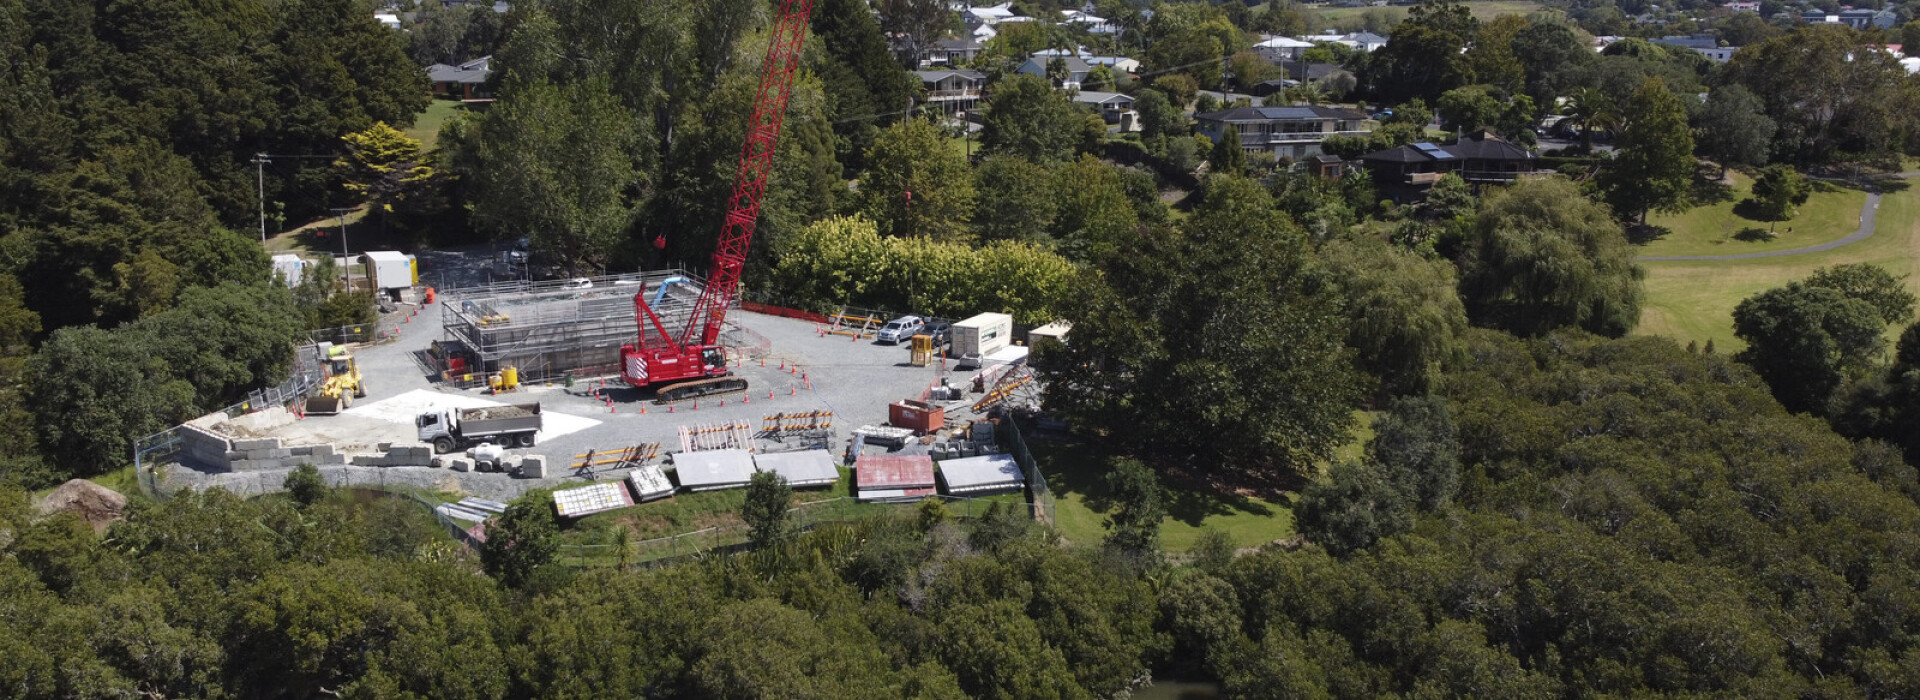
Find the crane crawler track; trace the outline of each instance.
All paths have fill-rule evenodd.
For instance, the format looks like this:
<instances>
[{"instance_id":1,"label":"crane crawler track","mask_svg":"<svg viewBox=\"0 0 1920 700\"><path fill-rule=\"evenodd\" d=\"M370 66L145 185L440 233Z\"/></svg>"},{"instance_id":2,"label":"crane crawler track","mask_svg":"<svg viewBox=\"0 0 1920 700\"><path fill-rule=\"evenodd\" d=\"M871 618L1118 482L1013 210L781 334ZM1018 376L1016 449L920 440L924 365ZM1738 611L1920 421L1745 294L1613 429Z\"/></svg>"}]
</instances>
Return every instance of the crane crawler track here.
<instances>
[{"instance_id":1,"label":"crane crawler track","mask_svg":"<svg viewBox=\"0 0 1920 700\"><path fill-rule=\"evenodd\" d=\"M684 382L664 386L657 390L654 403L660 405L671 404L711 396L719 396L745 392L749 388L745 377L729 376Z\"/></svg>"}]
</instances>

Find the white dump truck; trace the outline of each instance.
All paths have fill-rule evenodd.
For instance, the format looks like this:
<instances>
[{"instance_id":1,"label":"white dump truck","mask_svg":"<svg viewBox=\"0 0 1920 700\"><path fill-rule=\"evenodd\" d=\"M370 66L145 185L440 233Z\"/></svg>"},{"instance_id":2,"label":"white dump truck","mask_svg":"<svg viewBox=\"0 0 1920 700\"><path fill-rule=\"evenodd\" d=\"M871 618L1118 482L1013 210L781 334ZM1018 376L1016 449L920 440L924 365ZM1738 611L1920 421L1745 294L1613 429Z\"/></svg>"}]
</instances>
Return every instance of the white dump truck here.
<instances>
[{"instance_id":1,"label":"white dump truck","mask_svg":"<svg viewBox=\"0 0 1920 700\"><path fill-rule=\"evenodd\" d=\"M951 341L951 356L957 359L960 367L979 367L982 358L1009 346L1013 336L1013 321L1010 315L1002 313L983 313L953 324L950 329Z\"/></svg>"},{"instance_id":2,"label":"white dump truck","mask_svg":"<svg viewBox=\"0 0 1920 700\"><path fill-rule=\"evenodd\" d=\"M416 416L417 441L432 444L436 454L443 454L477 443L491 443L506 447L532 447L535 443L536 435L542 426L541 406L538 402L468 409L449 409L424 413Z\"/></svg>"}]
</instances>

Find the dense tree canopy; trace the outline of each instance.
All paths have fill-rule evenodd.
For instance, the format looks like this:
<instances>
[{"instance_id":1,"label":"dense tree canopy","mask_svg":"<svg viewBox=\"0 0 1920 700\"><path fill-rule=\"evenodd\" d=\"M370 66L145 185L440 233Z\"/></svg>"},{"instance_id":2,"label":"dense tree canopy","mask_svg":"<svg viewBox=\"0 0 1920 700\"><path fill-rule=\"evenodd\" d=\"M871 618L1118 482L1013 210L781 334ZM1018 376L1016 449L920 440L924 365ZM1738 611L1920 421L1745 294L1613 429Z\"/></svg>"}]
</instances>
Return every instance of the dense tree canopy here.
<instances>
[{"instance_id":1,"label":"dense tree canopy","mask_svg":"<svg viewBox=\"0 0 1920 700\"><path fill-rule=\"evenodd\" d=\"M1350 420L1347 410L1362 389L1362 377L1352 367L1339 305L1331 290L1312 287L1301 273L1308 253L1304 235L1273 211L1271 198L1246 178L1214 176L1206 182L1205 201L1178 233L1143 230L1095 262L1102 275L1086 282L1068 316L1077 320L1073 336L1047 395L1050 407L1124 442L1176 461L1201 461L1197 467L1271 475L1302 472L1312 460L1327 456Z\"/></svg>"},{"instance_id":2,"label":"dense tree canopy","mask_svg":"<svg viewBox=\"0 0 1920 700\"><path fill-rule=\"evenodd\" d=\"M1523 181L1511 189L1488 196L1477 219L1477 232L1464 264L1461 285L1470 316L1479 324L1507 329L1520 335L1539 335L1556 328L1573 326L1608 335L1623 335L1637 323L1641 301L1640 269L1632 263L1632 252L1618 224L1605 209L1584 197L1572 183L1556 179Z\"/></svg>"}]
</instances>

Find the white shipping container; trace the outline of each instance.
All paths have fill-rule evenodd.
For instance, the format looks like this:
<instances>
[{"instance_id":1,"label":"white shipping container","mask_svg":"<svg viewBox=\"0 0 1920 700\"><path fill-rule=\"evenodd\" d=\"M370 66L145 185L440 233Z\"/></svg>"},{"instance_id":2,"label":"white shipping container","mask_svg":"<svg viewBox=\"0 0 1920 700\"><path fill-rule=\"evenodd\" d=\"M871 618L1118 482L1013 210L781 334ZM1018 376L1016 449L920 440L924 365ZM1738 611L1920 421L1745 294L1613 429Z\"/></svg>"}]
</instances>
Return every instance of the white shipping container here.
<instances>
[{"instance_id":1,"label":"white shipping container","mask_svg":"<svg viewBox=\"0 0 1920 700\"><path fill-rule=\"evenodd\" d=\"M272 256L272 264L274 271L284 277L285 284L289 287L299 286L304 278L304 274L307 263L297 255L291 254L280 254Z\"/></svg>"},{"instance_id":2,"label":"white shipping container","mask_svg":"<svg viewBox=\"0 0 1920 700\"><path fill-rule=\"evenodd\" d=\"M393 251L369 251L362 256L376 289L391 289L411 287L416 285L418 281L417 267L413 256Z\"/></svg>"},{"instance_id":3,"label":"white shipping container","mask_svg":"<svg viewBox=\"0 0 1920 700\"><path fill-rule=\"evenodd\" d=\"M959 358L986 356L1008 346L1011 342L1013 334L1013 322L1010 315L1002 313L983 313L954 324L951 328L952 354Z\"/></svg>"}]
</instances>

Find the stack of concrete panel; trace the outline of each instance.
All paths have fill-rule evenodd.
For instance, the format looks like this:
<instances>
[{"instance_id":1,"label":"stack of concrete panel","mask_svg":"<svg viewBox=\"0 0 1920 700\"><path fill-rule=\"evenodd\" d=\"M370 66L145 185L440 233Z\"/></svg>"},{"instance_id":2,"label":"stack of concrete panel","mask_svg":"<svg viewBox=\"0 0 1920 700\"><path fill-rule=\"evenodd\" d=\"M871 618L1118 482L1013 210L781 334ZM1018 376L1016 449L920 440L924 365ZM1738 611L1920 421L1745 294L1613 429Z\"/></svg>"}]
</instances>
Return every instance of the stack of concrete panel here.
<instances>
[{"instance_id":1,"label":"stack of concrete panel","mask_svg":"<svg viewBox=\"0 0 1920 700\"><path fill-rule=\"evenodd\" d=\"M760 471L773 471L783 476L790 486L797 488L807 487L830 486L838 481L840 475L831 455L827 450L809 450L805 451L761 454L754 455L754 467Z\"/></svg>"},{"instance_id":2,"label":"stack of concrete panel","mask_svg":"<svg viewBox=\"0 0 1920 700\"><path fill-rule=\"evenodd\" d=\"M906 502L921 500L935 493L934 461L928 455L860 455L855 462L857 497L859 501Z\"/></svg>"},{"instance_id":3,"label":"stack of concrete panel","mask_svg":"<svg viewBox=\"0 0 1920 700\"><path fill-rule=\"evenodd\" d=\"M634 505L626 489L618 482L597 484L579 488L557 491L553 493L556 510L561 517L574 518Z\"/></svg>"},{"instance_id":4,"label":"stack of concrete panel","mask_svg":"<svg viewBox=\"0 0 1920 700\"><path fill-rule=\"evenodd\" d=\"M633 469L627 476L628 483L635 497L642 503L671 495L675 489L658 465L646 465Z\"/></svg>"},{"instance_id":5,"label":"stack of concrete panel","mask_svg":"<svg viewBox=\"0 0 1920 700\"><path fill-rule=\"evenodd\" d=\"M1018 491L1023 488L1024 472L1009 454L995 454L942 461L939 465L939 475L947 494L958 496L964 495L969 496Z\"/></svg>"},{"instance_id":6,"label":"stack of concrete panel","mask_svg":"<svg viewBox=\"0 0 1920 700\"><path fill-rule=\"evenodd\" d=\"M745 487L754 472L754 466L751 454L745 450L729 449L674 453L672 459L680 486L691 491L703 491Z\"/></svg>"}]
</instances>

